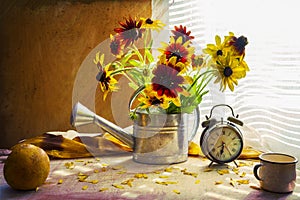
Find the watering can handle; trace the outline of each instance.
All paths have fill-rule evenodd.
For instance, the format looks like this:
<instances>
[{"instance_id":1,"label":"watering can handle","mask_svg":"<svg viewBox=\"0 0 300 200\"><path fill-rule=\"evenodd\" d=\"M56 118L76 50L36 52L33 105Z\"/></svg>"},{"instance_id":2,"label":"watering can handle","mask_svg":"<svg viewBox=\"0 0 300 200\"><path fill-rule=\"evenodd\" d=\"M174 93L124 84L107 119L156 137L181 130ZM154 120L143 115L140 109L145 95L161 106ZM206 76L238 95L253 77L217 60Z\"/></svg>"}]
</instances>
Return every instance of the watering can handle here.
<instances>
[{"instance_id":1,"label":"watering can handle","mask_svg":"<svg viewBox=\"0 0 300 200\"><path fill-rule=\"evenodd\" d=\"M192 128L191 134L190 132L188 136L188 141L191 142L195 136L199 127L200 121L200 112L199 107L195 107L197 108L194 110L195 115L194 118L193 130Z\"/></svg>"},{"instance_id":2,"label":"watering can handle","mask_svg":"<svg viewBox=\"0 0 300 200\"><path fill-rule=\"evenodd\" d=\"M195 110L193 112L195 116L194 119L193 129L191 131L188 135L188 141L191 142L195 136L199 127L200 121L200 111L198 105ZM146 86L142 85L134 92L129 101L128 108L130 112L134 110L131 109L133 102L136 98L145 88L145 87Z\"/></svg>"},{"instance_id":3,"label":"watering can handle","mask_svg":"<svg viewBox=\"0 0 300 200\"><path fill-rule=\"evenodd\" d=\"M200 111L198 105L194 111L193 111L195 116L194 117L194 121L193 128L189 134L188 137L188 141L191 142L195 136L199 127L200 121Z\"/></svg>"}]
</instances>

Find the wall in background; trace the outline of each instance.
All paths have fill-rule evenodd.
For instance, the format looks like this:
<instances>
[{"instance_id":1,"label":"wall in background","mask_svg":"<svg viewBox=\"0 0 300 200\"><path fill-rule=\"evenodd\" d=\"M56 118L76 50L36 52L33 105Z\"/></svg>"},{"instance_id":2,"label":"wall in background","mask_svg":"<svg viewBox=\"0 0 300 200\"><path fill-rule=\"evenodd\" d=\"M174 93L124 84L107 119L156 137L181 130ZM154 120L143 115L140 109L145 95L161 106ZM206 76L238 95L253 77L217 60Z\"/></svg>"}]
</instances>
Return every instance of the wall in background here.
<instances>
[{"instance_id":1,"label":"wall in background","mask_svg":"<svg viewBox=\"0 0 300 200\"><path fill-rule=\"evenodd\" d=\"M0 4L0 96L0 148L6 148L10 147L22 139L33 137L48 131L64 131L72 128L69 123L70 114L72 107L72 93L74 81L78 70L85 57L102 41L107 39L114 28L118 26L118 21L122 20L124 16L138 16L151 17L151 0L132 1L128 0L116 0L112 1L102 0L95 1L89 0L9 0L2 0ZM113 122L109 101L102 102L101 93L95 92L100 96L96 98L97 104L97 113ZM120 125L128 125L127 113L119 113L125 116ZM122 103L125 107L128 105Z\"/></svg>"}]
</instances>

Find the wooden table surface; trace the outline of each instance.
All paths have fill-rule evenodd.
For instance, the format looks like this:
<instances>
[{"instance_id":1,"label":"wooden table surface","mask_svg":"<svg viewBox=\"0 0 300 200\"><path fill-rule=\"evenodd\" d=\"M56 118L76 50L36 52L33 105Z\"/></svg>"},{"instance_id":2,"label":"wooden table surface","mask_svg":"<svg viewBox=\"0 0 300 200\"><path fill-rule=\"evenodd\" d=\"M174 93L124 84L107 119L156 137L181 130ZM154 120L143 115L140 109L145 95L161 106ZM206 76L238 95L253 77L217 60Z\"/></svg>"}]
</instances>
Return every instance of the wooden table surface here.
<instances>
[{"instance_id":1,"label":"wooden table surface","mask_svg":"<svg viewBox=\"0 0 300 200\"><path fill-rule=\"evenodd\" d=\"M12 189L7 185L3 176L3 167L6 156L0 157L0 199L107 199L207 199L238 200L242 199L246 200L253 199L283 199L292 200L300 199L300 174L298 170L297 184L293 193L287 194L277 194L264 191L258 189L258 182L253 175L252 170L257 161L245 160L238 160L238 168L232 163L223 166L215 165L208 169L209 160L201 157L189 157L188 161L183 163L170 165L150 165L137 163L133 161L130 153L119 154L94 158L51 160L51 171L45 183L36 191L16 191Z\"/></svg>"}]
</instances>

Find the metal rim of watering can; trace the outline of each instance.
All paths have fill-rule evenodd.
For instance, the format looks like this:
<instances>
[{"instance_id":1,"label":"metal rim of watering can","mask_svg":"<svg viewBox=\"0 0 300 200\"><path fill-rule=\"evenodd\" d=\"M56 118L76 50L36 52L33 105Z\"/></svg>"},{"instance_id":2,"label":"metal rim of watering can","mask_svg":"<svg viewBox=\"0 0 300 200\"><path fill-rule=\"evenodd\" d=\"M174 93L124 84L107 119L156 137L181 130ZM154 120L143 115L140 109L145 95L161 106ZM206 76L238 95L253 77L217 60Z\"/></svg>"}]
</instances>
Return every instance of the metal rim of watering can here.
<instances>
[{"instance_id":1,"label":"metal rim of watering can","mask_svg":"<svg viewBox=\"0 0 300 200\"><path fill-rule=\"evenodd\" d=\"M200 111L198 105L193 112L194 116L195 114L193 128L191 131L191 135L190 133L189 136L188 141L191 142L197 133L199 127L200 121ZM135 91L130 98L129 102L128 107L129 112L137 112L131 109L131 108L134 101L139 94L146 88L145 85L142 85L136 90Z\"/></svg>"}]
</instances>

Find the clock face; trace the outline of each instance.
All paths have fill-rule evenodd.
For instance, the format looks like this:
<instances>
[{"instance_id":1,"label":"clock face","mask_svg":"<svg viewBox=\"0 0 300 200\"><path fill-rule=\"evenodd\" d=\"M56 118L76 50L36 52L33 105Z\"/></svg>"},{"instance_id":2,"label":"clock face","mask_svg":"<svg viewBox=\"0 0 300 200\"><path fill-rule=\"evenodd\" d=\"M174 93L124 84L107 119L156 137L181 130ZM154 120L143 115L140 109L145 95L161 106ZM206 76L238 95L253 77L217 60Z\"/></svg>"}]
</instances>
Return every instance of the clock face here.
<instances>
[{"instance_id":1,"label":"clock face","mask_svg":"<svg viewBox=\"0 0 300 200\"><path fill-rule=\"evenodd\" d=\"M243 148L242 137L236 130L227 126L220 126L222 127L217 127L210 131L205 141L208 154L216 161L221 163L230 162L237 158L240 154Z\"/></svg>"}]
</instances>

